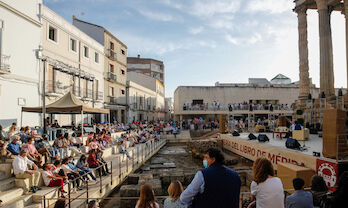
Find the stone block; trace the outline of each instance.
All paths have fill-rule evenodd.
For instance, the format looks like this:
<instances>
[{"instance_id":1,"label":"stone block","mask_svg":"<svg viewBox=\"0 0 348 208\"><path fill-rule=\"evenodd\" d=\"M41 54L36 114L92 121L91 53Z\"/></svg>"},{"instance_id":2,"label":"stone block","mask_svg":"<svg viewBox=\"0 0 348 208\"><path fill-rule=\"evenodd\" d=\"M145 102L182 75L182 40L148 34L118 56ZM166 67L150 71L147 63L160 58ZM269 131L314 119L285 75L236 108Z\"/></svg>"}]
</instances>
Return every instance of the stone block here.
<instances>
[{"instance_id":1,"label":"stone block","mask_svg":"<svg viewBox=\"0 0 348 208\"><path fill-rule=\"evenodd\" d=\"M134 185L138 184L139 180L139 174L130 174L128 177L127 181L128 185Z\"/></svg>"},{"instance_id":2,"label":"stone block","mask_svg":"<svg viewBox=\"0 0 348 208\"><path fill-rule=\"evenodd\" d=\"M123 185L120 189L120 196L123 197L139 197L140 195L140 185Z\"/></svg>"},{"instance_id":3,"label":"stone block","mask_svg":"<svg viewBox=\"0 0 348 208\"><path fill-rule=\"evenodd\" d=\"M25 192L29 192L30 190L29 183L29 179L15 179L15 183L16 187L22 188Z\"/></svg>"}]
</instances>

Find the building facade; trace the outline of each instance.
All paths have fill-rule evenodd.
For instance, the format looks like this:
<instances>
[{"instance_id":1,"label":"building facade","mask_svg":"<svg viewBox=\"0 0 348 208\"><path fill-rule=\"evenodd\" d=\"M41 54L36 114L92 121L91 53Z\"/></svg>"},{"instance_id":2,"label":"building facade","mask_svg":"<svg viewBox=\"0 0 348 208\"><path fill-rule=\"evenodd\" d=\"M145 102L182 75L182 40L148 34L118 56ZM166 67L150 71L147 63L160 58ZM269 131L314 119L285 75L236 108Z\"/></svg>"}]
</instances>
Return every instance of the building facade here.
<instances>
[{"instance_id":1,"label":"building facade","mask_svg":"<svg viewBox=\"0 0 348 208\"><path fill-rule=\"evenodd\" d=\"M165 84L164 75L165 75L164 66L163 62L158 60L147 58L140 58L139 54L138 57L128 57L127 60L127 71L130 72L134 72L141 73L148 76L152 77L162 82L163 86Z\"/></svg>"},{"instance_id":2,"label":"building facade","mask_svg":"<svg viewBox=\"0 0 348 208\"><path fill-rule=\"evenodd\" d=\"M3 127L7 127L13 122L17 122L19 126L24 125L36 126L40 124L40 114L25 113L21 120L21 106L39 106L41 102L38 91L40 87L39 74L40 76L40 63L37 58L37 53L40 46L41 29L40 10L41 0L28 0L24 1L16 0L2 0L0 3L0 110L0 123Z\"/></svg>"},{"instance_id":3,"label":"building facade","mask_svg":"<svg viewBox=\"0 0 348 208\"><path fill-rule=\"evenodd\" d=\"M149 76L145 75L141 73L133 72L128 72L127 77L128 83L134 85L128 85L127 90L128 94L127 94L129 106L131 112L128 117L129 121L133 121L133 117L134 113L140 115L135 117L140 119L141 118L148 120L165 120L165 107L164 86L161 81ZM147 112L146 114L142 113L145 110ZM145 95L145 90L149 94ZM141 105L145 109L139 108ZM143 114L144 116L139 116ZM150 115L146 117L145 115Z\"/></svg>"},{"instance_id":4,"label":"building facade","mask_svg":"<svg viewBox=\"0 0 348 208\"><path fill-rule=\"evenodd\" d=\"M101 26L89 23L78 19L75 16L73 19L73 24L80 29L104 46L104 51L105 55L104 62L104 92L105 108L110 109L110 116L111 122L118 121L123 123L126 122L126 113L128 105L127 106L126 92L127 70L127 46L118 39L111 33L107 30Z\"/></svg>"},{"instance_id":5,"label":"building facade","mask_svg":"<svg viewBox=\"0 0 348 208\"><path fill-rule=\"evenodd\" d=\"M104 47L98 42L45 6L42 6L42 49L40 58L42 62L46 64L46 73L45 77L40 77L45 79L46 105L52 103L71 90L76 97L83 101L86 106L96 108L103 108L104 96ZM79 124L81 121L81 115L55 115L54 118L60 120L61 124L65 125L70 124L72 120ZM96 122L103 122L103 116L96 116L86 115L82 121L86 123L91 123L93 119Z\"/></svg>"},{"instance_id":6,"label":"building facade","mask_svg":"<svg viewBox=\"0 0 348 208\"><path fill-rule=\"evenodd\" d=\"M264 78L251 78L248 83L221 83L217 82L214 86L179 86L174 93L174 111L175 119L183 119L187 118L200 117L212 119L216 119L219 114L223 114L241 117L246 117L250 114L253 114L255 118L260 117L267 117L271 114L276 115L284 114L285 115L291 116L293 112L293 105L298 98L299 94L299 83L291 83L291 80L283 75L278 75L270 81ZM312 85L311 86L311 93L313 97L319 97L319 89Z\"/></svg>"}]
</instances>

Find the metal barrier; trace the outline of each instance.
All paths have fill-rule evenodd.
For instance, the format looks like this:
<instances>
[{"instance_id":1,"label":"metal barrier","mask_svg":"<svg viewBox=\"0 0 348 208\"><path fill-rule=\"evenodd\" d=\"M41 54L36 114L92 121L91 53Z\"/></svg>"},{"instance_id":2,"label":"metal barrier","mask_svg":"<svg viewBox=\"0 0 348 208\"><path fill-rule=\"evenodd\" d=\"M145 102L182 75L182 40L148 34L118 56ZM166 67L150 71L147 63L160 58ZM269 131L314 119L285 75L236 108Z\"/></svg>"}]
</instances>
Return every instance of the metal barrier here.
<instances>
[{"instance_id":1,"label":"metal barrier","mask_svg":"<svg viewBox=\"0 0 348 208\"><path fill-rule=\"evenodd\" d=\"M135 155L133 153L132 164L132 171L138 169L148 158L152 157L155 152L164 145L166 141L165 139L162 139L158 141L151 140L143 145L136 145L136 148L133 150L137 150L136 156L138 157L134 158ZM67 198L68 202L67 207L71 208L71 203L76 200L86 199L87 204L89 200L89 186L88 180L85 181L86 185L86 189L81 193L79 193L76 197L72 198L71 184L77 180L83 180L83 177L86 176L88 177L88 173L86 173L73 180L69 180ZM91 168L92 170L96 170L110 164L110 174L106 177L102 177L101 171L100 169L99 176L99 192L102 193L103 191L103 179L105 183L105 180L110 176L110 183L112 186L114 177L113 166L113 161L109 161L101 165L96 168ZM42 207L45 208L50 206L50 200L58 200L60 192L60 187L58 187L48 192L42 196ZM122 163L121 157L118 157L118 171L117 176L121 182L122 176L125 178L122 171ZM125 161L126 167L126 175L130 174L129 167L129 159L127 156ZM58 193L58 198L54 197L48 198L46 196L51 193L57 191ZM138 164L134 164L136 158ZM80 197L86 194L86 198ZM141 155L139 155L139 148L141 151ZM47 205L46 203L47 200Z\"/></svg>"}]
</instances>

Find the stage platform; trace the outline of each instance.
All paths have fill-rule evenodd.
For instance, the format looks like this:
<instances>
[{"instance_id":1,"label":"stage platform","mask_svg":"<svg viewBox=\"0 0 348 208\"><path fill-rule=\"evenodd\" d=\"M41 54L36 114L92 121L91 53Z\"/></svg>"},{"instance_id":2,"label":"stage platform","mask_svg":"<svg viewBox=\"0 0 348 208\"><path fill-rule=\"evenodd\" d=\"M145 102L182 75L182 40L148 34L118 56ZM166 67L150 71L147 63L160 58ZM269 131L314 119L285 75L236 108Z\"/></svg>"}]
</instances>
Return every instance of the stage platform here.
<instances>
[{"instance_id":1,"label":"stage platform","mask_svg":"<svg viewBox=\"0 0 348 208\"><path fill-rule=\"evenodd\" d=\"M301 148L305 146L308 149L303 151L290 149L286 148L285 144L286 138L281 139L278 137L274 136L274 138L272 137L272 133L260 133L261 134L266 134L270 141L269 142L261 143L257 141L259 140L249 140L248 137L249 133L241 133L240 136L234 138L240 138L238 139L246 140L253 143L258 143L269 146L275 147L286 150L299 153L304 154L311 156L313 156L313 151L316 152L320 152L322 158L322 138L317 135L311 134L310 135L309 139L306 141L297 141L301 144ZM259 134L259 133L253 133L257 138ZM225 134L232 137L234 137L230 134Z\"/></svg>"}]
</instances>

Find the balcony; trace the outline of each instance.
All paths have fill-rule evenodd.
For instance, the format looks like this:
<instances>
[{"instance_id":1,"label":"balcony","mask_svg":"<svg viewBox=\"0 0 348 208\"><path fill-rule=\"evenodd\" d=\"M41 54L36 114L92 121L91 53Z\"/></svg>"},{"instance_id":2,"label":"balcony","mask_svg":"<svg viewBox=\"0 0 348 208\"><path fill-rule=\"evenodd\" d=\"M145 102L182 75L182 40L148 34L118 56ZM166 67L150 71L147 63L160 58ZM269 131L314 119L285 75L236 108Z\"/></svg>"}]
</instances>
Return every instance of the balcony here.
<instances>
[{"instance_id":1,"label":"balcony","mask_svg":"<svg viewBox=\"0 0 348 208\"><path fill-rule=\"evenodd\" d=\"M49 80L48 80L45 85L45 91L46 95L51 96L56 96L63 95L65 93L69 86L64 85L60 82Z\"/></svg>"},{"instance_id":2,"label":"balcony","mask_svg":"<svg viewBox=\"0 0 348 208\"><path fill-rule=\"evenodd\" d=\"M107 80L115 82L117 81L117 77L114 73L110 72L107 72Z\"/></svg>"},{"instance_id":3,"label":"balcony","mask_svg":"<svg viewBox=\"0 0 348 208\"><path fill-rule=\"evenodd\" d=\"M112 60L116 61L117 60L117 56L116 52L113 51L113 49L107 49L106 54L106 56Z\"/></svg>"},{"instance_id":4,"label":"balcony","mask_svg":"<svg viewBox=\"0 0 348 208\"><path fill-rule=\"evenodd\" d=\"M0 74L7 74L11 72L10 69L9 60L10 56L2 55L1 54L0 61Z\"/></svg>"},{"instance_id":5,"label":"balcony","mask_svg":"<svg viewBox=\"0 0 348 208\"><path fill-rule=\"evenodd\" d=\"M83 89L82 93L83 91L83 94L82 99L85 100L92 100L92 96L93 94L91 89Z\"/></svg>"},{"instance_id":6,"label":"balcony","mask_svg":"<svg viewBox=\"0 0 348 208\"><path fill-rule=\"evenodd\" d=\"M98 101L102 101L103 99L103 92L99 91L96 91L95 94L95 99Z\"/></svg>"}]
</instances>

